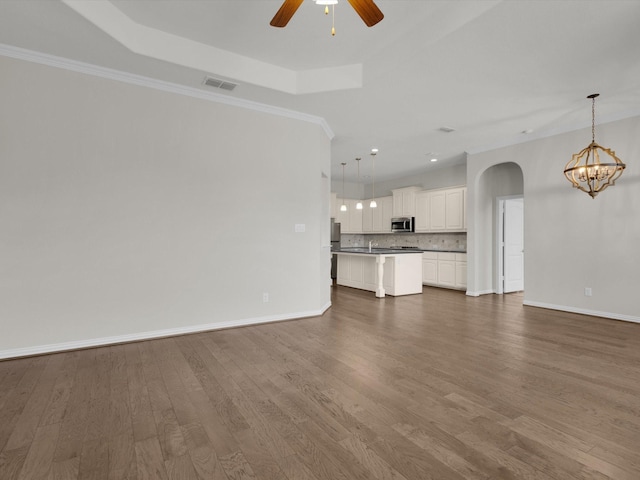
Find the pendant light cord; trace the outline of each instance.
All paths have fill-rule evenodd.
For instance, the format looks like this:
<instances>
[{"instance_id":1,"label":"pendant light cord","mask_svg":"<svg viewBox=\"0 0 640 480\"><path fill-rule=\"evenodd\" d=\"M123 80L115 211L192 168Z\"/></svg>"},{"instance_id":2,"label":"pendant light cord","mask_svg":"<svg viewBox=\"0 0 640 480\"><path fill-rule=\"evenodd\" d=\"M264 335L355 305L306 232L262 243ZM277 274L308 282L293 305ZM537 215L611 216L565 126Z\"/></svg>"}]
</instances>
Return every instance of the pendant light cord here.
<instances>
[{"instance_id":1,"label":"pendant light cord","mask_svg":"<svg viewBox=\"0 0 640 480\"><path fill-rule=\"evenodd\" d=\"M372 198L375 202L375 159L376 153L371 152L372 158Z\"/></svg>"}]
</instances>

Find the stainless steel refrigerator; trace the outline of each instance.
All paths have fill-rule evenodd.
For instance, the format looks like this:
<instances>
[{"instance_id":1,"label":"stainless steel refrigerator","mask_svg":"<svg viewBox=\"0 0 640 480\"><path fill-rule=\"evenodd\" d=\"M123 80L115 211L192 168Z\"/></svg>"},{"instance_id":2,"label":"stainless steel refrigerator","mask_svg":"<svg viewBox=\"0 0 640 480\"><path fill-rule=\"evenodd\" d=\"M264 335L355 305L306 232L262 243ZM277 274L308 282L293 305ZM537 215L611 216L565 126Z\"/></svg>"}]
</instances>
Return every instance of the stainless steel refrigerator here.
<instances>
[{"instance_id":1,"label":"stainless steel refrigerator","mask_svg":"<svg viewBox=\"0 0 640 480\"><path fill-rule=\"evenodd\" d=\"M331 249L332 251L336 250L340 248L341 224L336 222L332 217L330 230L331 232ZM331 272L331 278L336 280L337 276L337 255L332 255Z\"/></svg>"}]
</instances>

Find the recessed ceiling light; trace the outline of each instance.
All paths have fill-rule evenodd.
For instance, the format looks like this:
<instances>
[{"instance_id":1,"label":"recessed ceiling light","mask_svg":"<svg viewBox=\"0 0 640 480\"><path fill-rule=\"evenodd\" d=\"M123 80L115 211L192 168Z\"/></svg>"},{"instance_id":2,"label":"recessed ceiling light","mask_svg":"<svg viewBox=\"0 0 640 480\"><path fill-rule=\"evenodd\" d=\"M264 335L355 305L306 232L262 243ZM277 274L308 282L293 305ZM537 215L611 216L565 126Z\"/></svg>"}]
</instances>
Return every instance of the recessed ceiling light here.
<instances>
[{"instance_id":1,"label":"recessed ceiling light","mask_svg":"<svg viewBox=\"0 0 640 480\"><path fill-rule=\"evenodd\" d=\"M438 159L434 157L435 158L431 158L430 161L431 162L437 162L438 160Z\"/></svg>"},{"instance_id":2,"label":"recessed ceiling light","mask_svg":"<svg viewBox=\"0 0 640 480\"><path fill-rule=\"evenodd\" d=\"M371 151L373 153L377 153L379 150L376 148L372 148Z\"/></svg>"}]
</instances>

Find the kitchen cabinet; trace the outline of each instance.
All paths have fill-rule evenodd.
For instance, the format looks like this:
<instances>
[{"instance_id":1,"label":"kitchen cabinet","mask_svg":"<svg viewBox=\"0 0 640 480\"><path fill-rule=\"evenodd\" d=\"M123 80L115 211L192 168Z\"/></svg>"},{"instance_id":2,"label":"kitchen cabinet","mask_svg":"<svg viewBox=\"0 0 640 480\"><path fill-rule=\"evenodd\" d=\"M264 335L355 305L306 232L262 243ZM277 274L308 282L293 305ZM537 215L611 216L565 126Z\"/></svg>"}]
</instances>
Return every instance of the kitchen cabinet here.
<instances>
[{"instance_id":1,"label":"kitchen cabinet","mask_svg":"<svg viewBox=\"0 0 640 480\"><path fill-rule=\"evenodd\" d=\"M373 208L369 207L371 200L369 199L363 200L363 207L362 214L363 218L362 225L363 223L362 233L391 233L391 221L393 200L391 196L387 197L380 197L376 199L377 207Z\"/></svg>"},{"instance_id":2,"label":"kitchen cabinet","mask_svg":"<svg viewBox=\"0 0 640 480\"><path fill-rule=\"evenodd\" d=\"M344 212L339 210L343 202L343 198L337 198L336 205L336 222L341 224L341 233L349 233L350 229L350 225L349 210ZM344 200L344 201L348 209L347 199Z\"/></svg>"},{"instance_id":3,"label":"kitchen cabinet","mask_svg":"<svg viewBox=\"0 0 640 480\"><path fill-rule=\"evenodd\" d=\"M455 253L438 253L438 285L450 288L455 288L455 274L456 270L455 265Z\"/></svg>"},{"instance_id":4,"label":"kitchen cabinet","mask_svg":"<svg viewBox=\"0 0 640 480\"><path fill-rule=\"evenodd\" d=\"M466 277L467 271L467 258L465 253L445 252L423 252L422 262L423 284L448 288L465 290L467 283Z\"/></svg>"},{"instance_id":5,"label":"kitchen cabinet","mask_svg":"<svg viewBox=\"0 0 640 480\"><path fill-rule=\"evenodd\" d=\"M362 214L363 210L357 210L356 207L357 199L343 199L338 197L336 203L336 216L334 217L336 222L341 224L341 233L354 234L359 234L363 233L363 218ZM341 211L340 206L344 203L348 207L346 212Z\"/></svg>"},{"instance_id":6,"label":"kitchen cabinet","mask_svg":"<svg viewBox=\"0 0 640 480\"><path fill-rule=\"evenodd\" d=\"M417 193L421 191L421 187L407 187L403 188L392 190L393 204L393 217L415 217L415 197Z\"/></svg>"},{"instance_id":7,"label":"kitchen cabinet","mask_svg":"<svg viewBox=\"0 0 640 480\"><path fill-rule=\"evenodd\" d=\"M423 280L423 284L432 285L437 285L438 281L438 267L437 252L423 252L422 263Z\"/></svg>"},{"instance_id":8,"label":"kitchen cabinet","mask_svg":"<svg viewBox=\"0 0 640 480\"><path fill-rule=\"evenodd\" d=\"M363 233L363 210L356 209L356 205L359 200L351 199L346 200L348 210L349 218L349 228L350 230L346 233Z\"/></svg>"},{"instance_id":9,"label":"kitchen cabinet","mask_svg":"<svg viewBox=\"0 0 640 480\"><path fill-rule=\"evenodd\" d=\"M455 232L466 231L466 187L459 187L443 189L420 191L419 187L409 187L393 190L393 196L380 197L376 198L377 208L370 209L370 199L362 200L363 210L356 210L357 199L343 199L333 192L331 196L331 205L332 217L341 224L341 232L351 234L391 233L391 217L408 216L415 217L415 231L419 233L440 232ZM344 203L347 207L347 212L341 212L340 207ZM408 204L413 206L410 210Z\"/></svg>"},{"instance_id":10,"label":"kitchen cabinet","mask_svg":"<svg viewBox=\"0 0 640 480\"><path fill-rule=\"evenodd\" d=\"M467 284L467 261L466 254L456 254L456 259L455 266L456 270L455 275L455 289L462 289L466 290Z\"/></svg>"},{"instance_id":11,"label":"kitchen cabinet","mask_svg":"<svg viewBox=\"0 0 640 480\"><path fill-rule=\"evenodd\" d=\"M422 209L426 208L428 212L428 229L423 231L437 232L438 231L465 231L465 201L466 187L457 187L455 188L429 191L428 198L426 201L427 206L422 205Z\"/></svg>"},{"instance_id":12,"label":"kitchen cabinet","mask_svg":"<svg viewBox=\"0 0 640 480\"><path fill-rule=\"evenodd\" d=\"M466 222L465 201L466 187L456 187L454 188L422 191L417 193L415 197L415 228L416 232L445 232L466 231Z\"/></svg>"},{"instance_id":13,"label":"kitchen cabinet","mask_svg":"<svg viewBox=\"0 0 640 480\"><path fill-rule=\"evenodd\" d=\"M463 230L465 225L464 219L465 215L465 201L466 187L460 187L453 189L449 189L445 191L445 229L450 231L455 230Z\"/></svg>"},{"instance_id":14,"label":"kitchen cabinet","mask_svg":"<svg viewBox=\"0 0 640 480\"><path fill-rule=\"evenodd\" d=\"M373 217L375 214L377 209L370 208L370 200L363 200L362 219L363 217L362 224L362 229L363 233L374 233L373 221Z\"/></svg>"},{"instance_id":15,"label":"kitchen cabinet","mask_svg":"<svg viewBox=\"0 0 640 480\"><path fill-rule=\"evenodd\" d=\"M391 233L391 220L393 213L393 197L391 196L376 198L377 208L371 209L373 213L372 217L373 223L373 232L378 233Z\"/></svg>"},{"instance_id":16,"label":"kitchen cabinet","mask_svg":"<svg viewBox=\"0 0 640 480\"><path fill-rule=\"evenodd\" d=\"M429 194L429 231L445 230L446 224L445 214L446 210L446 199L444 190L437 191L431 191Z\"/></svg>"},{"instance_id":17,"label":"kitchen cabinet","mask_svg":"<svg viewBox=\"0 0 640 480\"><path fill-rule=\"evenodd\" d=\"M429 232L430 226L430 210L429 212L430 204L430 191L423 191L416 194L415 201L415 232Z\"/></svg>"}]
</instances>

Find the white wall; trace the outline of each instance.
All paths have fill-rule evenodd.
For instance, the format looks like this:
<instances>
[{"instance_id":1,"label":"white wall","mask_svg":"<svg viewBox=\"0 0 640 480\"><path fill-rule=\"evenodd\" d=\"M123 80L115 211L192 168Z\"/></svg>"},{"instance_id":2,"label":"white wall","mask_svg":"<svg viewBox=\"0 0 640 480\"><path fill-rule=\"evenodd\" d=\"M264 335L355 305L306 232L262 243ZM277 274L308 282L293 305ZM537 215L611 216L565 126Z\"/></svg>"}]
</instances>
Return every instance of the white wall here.
<instances>
[{"instance_id":1,"label":"white wall","mask_svg":"<svg viewBox=\"0 0 640 480\"><path fill-rule=\"evenodd\" d=\"M628 166L615 186L608 188L595 199L571 187L562 172L571 155L585 147L591 140L590 128L467 156L468 187L468 244L469 292L481 292L487 287L483 254L492 234L483 211L487 193L482 178L484 171L494 165L511 162L517 163L522 169L524 181L525 221L525 304L534 305L640 322L640 304L637 299L640 282L640 146L640 116L596 126L596 142L613 150ZM593 288L593 297L584 296L584 287Z\"/></svg>"},{"instance_id":2,"label":"white wall","mask_svg":"<svg viewBox=\"0 0 640 480\"><path fill-rule=\"evenodd\" d=\"M330 139L319 124L235 107L8 58L0 57L0 322L0 357L199 329L316 314L329 307L329 259L322 243L327 237L329 183L321 177L330 175ZM306 233L294 233L294 224L306 224ZM263 304L263 292L269 292L271 302Z\"/></svg>"}]
</instances>

